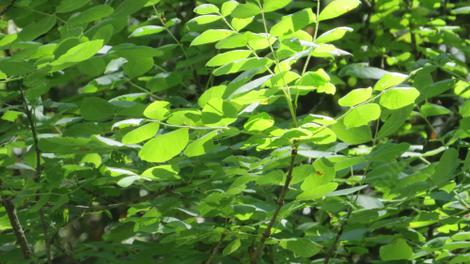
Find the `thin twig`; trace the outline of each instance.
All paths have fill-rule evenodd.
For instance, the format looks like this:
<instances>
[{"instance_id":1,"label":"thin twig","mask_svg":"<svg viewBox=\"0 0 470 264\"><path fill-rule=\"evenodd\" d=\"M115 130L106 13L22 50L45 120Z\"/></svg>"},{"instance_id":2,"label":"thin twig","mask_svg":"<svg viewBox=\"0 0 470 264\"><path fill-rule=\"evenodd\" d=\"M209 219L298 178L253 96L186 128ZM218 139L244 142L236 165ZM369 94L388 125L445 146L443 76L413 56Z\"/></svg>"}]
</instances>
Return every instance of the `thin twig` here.
<instances>
[{"instance_id":1,"label":"thin twig","mask_svg":"<svg viewBox=\"0 0 470 264\"><path fill-rule=\"evenodd\" d=\"M217 254L222 244L224 239L225 239L227 231L227 229L225 228L219 240L212 250L211 249L211 253L205 263L206 264L211 264L213 260Z\"/></svg>"},{"instance_id":2,"label":"thin twig","mask_svg":"<svg viewBox=\"0 0 470 264\"><path fill-rule=\"evenodd\" d=\"M41 156L41 152L38 145L38 135L34 115L32 108L28 105L26 97L23 90L22 86L20 84L19 89L22 99L33 138L33 146L36 156L36 164L34 176L33 180L37 183L39 183L42 172ZM47 221L45 213L44 208L40 208L39 211L40 220L43 231L46 251L47 263L52 264L52 258L51 245L49 235L49 224ZM37 202L40 198L40 196L37 192L35 198Z\"/></svg>"},{"instance_id":3,"label":"thin twig","mask_svg":"<svg viewBox=\"0 0 470 264\"><path fill-rule=\"evenodd\" d=\"M29 243L26 237L24 230L18 217L16 209L12 201L0 195L0 198L7 214L11 225L16 237L16 240L19 245L23 255L25 259L29 260L33 258L33 253Z\"/></svg>"},{"instance_id":4,"label":"thin twig","mask_svg":"<svg viewBox=\"0 0 470 264\"><path fill-rule=\"evenodd\" d=\"M272 216L267 227L263 233L261 237L257 247L252 256L251 263L254 264L258 262L258 260L262 255L264 248L266 240L271 236L271 232L273 227L277 220L279 214L285 202L285 197L289 188L292 177L293 168L294 168L297 155L297 144L294 143L291 151L290 158L290 162L288 170L285 181L278 198L277 203L277 207Z\"/></svg>"}]
</instances>

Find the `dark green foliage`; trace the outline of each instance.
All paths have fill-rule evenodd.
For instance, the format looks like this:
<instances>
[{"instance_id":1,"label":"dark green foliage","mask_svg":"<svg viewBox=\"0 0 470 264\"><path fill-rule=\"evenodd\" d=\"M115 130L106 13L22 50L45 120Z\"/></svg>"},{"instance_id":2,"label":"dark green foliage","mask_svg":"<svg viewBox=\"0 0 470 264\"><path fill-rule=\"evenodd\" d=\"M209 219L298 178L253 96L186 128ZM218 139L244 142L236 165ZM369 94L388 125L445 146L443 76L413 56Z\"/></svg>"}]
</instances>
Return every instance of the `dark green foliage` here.
<instances>
[{"instance_id":1,"label":"dark green foliage","mask_svg":"<svg viewBox=\"0 0 470 264\"><path fill-rule=\"evenodd\" d=\"M469 1L423 0L200 0L9 0L0 2L0 201L0 263L411 263L470 263L470 153L469 16Z\"/></svg>"}]
</instances>

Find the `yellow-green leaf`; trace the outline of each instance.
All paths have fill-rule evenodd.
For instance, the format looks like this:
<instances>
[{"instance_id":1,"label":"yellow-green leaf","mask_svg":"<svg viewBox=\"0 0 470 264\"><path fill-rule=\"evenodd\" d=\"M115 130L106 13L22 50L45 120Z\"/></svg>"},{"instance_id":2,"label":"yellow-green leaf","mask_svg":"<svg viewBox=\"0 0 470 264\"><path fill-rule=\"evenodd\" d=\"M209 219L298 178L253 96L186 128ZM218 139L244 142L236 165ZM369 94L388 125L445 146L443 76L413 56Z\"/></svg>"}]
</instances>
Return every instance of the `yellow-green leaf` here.
<instances>
[{"instance_id":1,"label":"yellow-green leaf","mask_svg":"<svg viewBox=\"0 0 470 264\"><path fill-rule=\"evenodd\" d=\"M142 148L139 152L139 157L143 160L149 162L165 162L173 158L182 152L188 143L189 137L188 128L182 128L171 132L157 136L153 139L144 144Z\"/></svg>"}]
</instances>

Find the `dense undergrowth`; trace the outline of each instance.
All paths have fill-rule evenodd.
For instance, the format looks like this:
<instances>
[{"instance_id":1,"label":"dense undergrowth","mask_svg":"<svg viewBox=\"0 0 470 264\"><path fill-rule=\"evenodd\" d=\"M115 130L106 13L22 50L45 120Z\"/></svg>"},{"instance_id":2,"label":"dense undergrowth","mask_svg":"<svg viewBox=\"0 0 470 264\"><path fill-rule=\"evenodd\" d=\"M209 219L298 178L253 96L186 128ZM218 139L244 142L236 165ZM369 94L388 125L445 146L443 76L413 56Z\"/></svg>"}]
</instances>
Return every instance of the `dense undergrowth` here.
<instances>
[{"instance_id":1,"label":"dense undergrowth","mask_svg":"<svg viewBox=\"0 0 470 264\"><path fill-rule=\"evenodd\" d=\"M470 146L469 25L470 3L466 1L426 0L208 0L204 1L176 0L0 0L0 105L0 263L394 263L470 263L469 207Z\"/></svg>"}]
</instances>

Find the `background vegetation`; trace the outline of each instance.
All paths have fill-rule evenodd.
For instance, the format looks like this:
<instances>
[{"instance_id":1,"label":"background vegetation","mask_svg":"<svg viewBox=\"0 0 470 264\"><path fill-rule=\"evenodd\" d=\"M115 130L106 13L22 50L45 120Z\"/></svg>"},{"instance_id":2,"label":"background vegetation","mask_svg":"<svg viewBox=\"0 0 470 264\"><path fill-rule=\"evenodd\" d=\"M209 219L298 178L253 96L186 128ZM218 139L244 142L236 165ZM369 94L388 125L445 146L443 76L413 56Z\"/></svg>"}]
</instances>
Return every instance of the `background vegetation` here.
<instances>
[{"instance_id":1,"label":"background vegetation","mask_svg":"<svg viewBox=\"0 0 470 264\"><path fill-rule=\"evenodd\" d=\"M470 6L469 1L425 0L222 0L6 0L0 1L0 199L0 263L463 263L470 263L469 197L470 155L470 93L468 65L469 50Z\"/></svg>"}]
</instances>

